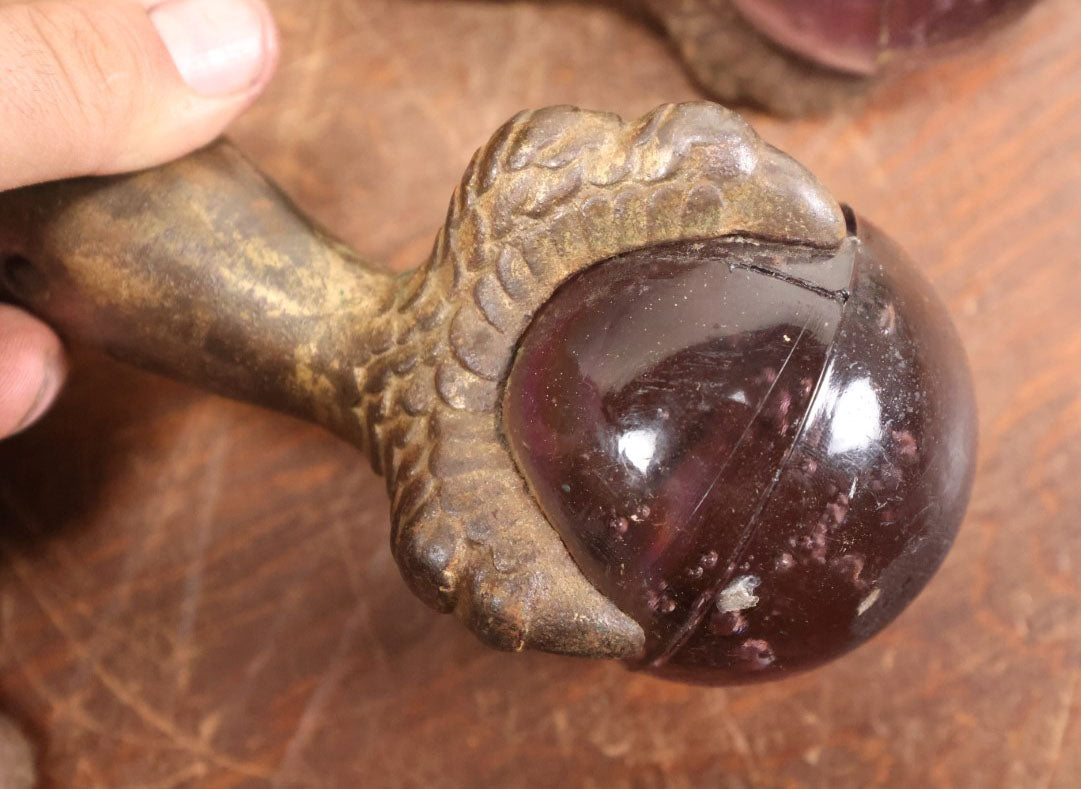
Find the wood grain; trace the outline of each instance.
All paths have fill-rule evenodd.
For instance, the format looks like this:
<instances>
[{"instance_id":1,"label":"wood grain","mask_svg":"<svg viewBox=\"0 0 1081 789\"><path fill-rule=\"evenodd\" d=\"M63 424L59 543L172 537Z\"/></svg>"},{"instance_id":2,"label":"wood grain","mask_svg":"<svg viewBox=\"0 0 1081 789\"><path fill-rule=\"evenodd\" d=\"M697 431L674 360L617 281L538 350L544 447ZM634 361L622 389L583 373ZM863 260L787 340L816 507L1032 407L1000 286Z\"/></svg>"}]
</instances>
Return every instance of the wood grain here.
<instances>
[{"instance_id":1,"label":"wood grain","mask_svg":"<svg viewBox=\"0 0 1081 789\"><path fill-rule=\"evenodd\" d=\"M389 556L384 489L352 449L313 428L78 354L72 384L46 422L0 447L0 705L33 733L48 787L367 787L580 786L584 787L809 786L1074 787L1081 783L1081 324L1081 18L1074 0L1046 0L1018 28L957 58L893 79L858 110L797 123L752 116L760 133L810 166L837 193L900 240L936 284L952 309L971 356L981 409L982 447L973 504L956 548L930 588L896 624L857 653L825 669L773 685L719 691L684 687L625 672L617 665L487 651L451 618L434 615L408 594ZM469 155L500 122L522 107L570 102L636 117L658 103L699 96L662 40L636 20L602 5L440 0L279 0L273 4L284 34L284 63L271 92L236 126L234 138L314 214L370 256L404 269L424 257Z\"/></svg>"}]
</instances>

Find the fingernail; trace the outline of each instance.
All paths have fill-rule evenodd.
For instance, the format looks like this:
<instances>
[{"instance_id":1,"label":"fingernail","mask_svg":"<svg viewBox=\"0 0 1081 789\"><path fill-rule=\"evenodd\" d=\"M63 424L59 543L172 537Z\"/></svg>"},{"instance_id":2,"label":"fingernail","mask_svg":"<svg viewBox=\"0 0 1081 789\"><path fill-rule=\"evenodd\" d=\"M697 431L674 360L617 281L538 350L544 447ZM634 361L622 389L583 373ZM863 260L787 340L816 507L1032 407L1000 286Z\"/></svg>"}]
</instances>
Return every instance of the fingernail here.
<instances>
[{"instance_id":1,"label":"fingernail","mask_svg":"<svg viewBox=\"0 0 1081 789\"><path fill-rule=\"evenodd\" d=\"M274 36L259 6L252 0L169 0L153 7L149 13L152 21L184 80L196 91L209 96L225 96L241 92L256 84L264 72Z\"/></svg>"},{"instance_id":2,"label":"fingernail","mask_svg":"<svg viewBox=\"0 0 1081 789\"><path fill-rule=\"evenodd\" d=\"M14 433L18 433L35 423L48 409L56 397L66 376L66 366L63 360L55 355L49 355L42 366L42 378L32 403L24 416L16 426Z\"/></svg>"}]
</instances>

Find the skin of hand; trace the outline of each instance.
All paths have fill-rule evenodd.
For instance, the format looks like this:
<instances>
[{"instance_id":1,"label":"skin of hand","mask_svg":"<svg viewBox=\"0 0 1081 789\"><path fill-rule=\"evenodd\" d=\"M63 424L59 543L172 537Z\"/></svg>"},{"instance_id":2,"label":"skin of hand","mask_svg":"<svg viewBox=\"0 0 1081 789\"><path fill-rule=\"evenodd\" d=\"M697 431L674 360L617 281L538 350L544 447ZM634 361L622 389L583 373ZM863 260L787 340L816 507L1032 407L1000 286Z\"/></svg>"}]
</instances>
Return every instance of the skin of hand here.
<instances>
[{"instance_id":1,"label":"skin of hand","mask_svg":"<svg viewBox=\"0 0 1081 789\"><path fill-rule=\"evenodd\" d=\"M213 140L267 85L278 62L278 35L271 15L261 0L43 0L39 2L0 1L0 191L40 182L86 175L105 175L150 167L180 156ZM66 370L61 342L47 326L21 310L0 303L0 439L25 429L45 412L62 386Z\"/></svg>"}]
</instances>

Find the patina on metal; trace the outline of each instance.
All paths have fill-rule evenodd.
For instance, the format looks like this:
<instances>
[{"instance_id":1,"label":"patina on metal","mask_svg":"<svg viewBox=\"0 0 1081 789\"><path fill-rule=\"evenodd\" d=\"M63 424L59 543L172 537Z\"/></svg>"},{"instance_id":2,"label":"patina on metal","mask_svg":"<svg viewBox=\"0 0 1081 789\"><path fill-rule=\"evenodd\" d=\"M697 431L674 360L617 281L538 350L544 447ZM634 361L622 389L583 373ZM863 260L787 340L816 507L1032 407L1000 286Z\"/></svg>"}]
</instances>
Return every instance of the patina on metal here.
<instances>
[{"instance_id":1,"label":"patina on metal","mask_svg":"<svg viewBox=\"0 0 1081 789\"><path fill-rule=\"evenodd\" d=\"M396 276L371 266L309 221L231 145L222 141L168 166L134 175L80 180L30 187L0 195L0 280L10 297L52 322L68 340L94 343L122 360L314 421L361 447L386 482L391 501L393 553L410 588L432 607L457 614L488 645L509 650L531 649L596 657L639 657L645 641L640 626L586 581L528 489L501 434L501 394L520 338L536 312L562 283L593 264L636 249L683 240L738 237L831 250L846 238L846 220L837 202L807 170L761 140L740 117L713 103L666 105L636 121L565 106L521 113L496 132L468 166L428 260L412 273Z\"/></svg>"}]
</instances>

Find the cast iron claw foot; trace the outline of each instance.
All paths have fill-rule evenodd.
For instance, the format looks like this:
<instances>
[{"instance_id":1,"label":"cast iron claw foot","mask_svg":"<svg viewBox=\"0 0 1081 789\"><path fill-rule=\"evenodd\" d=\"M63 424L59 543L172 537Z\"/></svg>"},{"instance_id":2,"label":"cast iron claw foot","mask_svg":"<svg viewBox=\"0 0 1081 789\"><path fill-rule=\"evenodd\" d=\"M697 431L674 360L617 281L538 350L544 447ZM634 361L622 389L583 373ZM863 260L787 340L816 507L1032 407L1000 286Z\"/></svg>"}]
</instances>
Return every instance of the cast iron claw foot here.
<instances>
[{"instance_id":1,"label":"cast iron claw foot","mask_svg":"<svg viewBox=\"0 0 1081 789\"><path fill-rule=\"evenodd\" d=\"M56 183L0 195L0 270L5 289L72 339L93 342L122 359L316 421L361 447L388 482L394 554L410 587L433 608L454 613L491 646L620 659L673 677L706 682L741 681L808 667L848 650L887 624L927 581L951 542L967 499L973 441L972 400L963 354L941 306L892 245L841 207L806 169L762 141L740 117L712 103L663 106L638 121L563 106L521 113L474 155L427 261L408 276L377 271L309 223L230 145L221 142L171 165L136 175Z\"/></svg>"}]
</instances>

